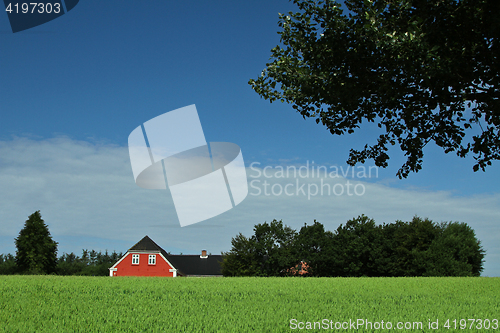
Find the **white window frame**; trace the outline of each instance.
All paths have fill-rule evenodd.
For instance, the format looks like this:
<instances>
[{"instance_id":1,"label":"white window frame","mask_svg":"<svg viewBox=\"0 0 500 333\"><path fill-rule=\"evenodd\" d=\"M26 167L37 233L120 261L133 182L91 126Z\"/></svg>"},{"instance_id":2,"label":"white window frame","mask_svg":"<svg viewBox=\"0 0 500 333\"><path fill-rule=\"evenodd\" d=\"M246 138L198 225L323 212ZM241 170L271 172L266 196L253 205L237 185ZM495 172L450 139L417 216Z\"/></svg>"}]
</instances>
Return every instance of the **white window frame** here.
<instances>
[{"instance_id":1,"label":"white window frame","mask_svg":"<svg viewBox=\"0 0 500 333\"><path fill-rule=\"evenodd\" d=\"M150 254L148 258L148 265L156 265L156 255L154 254Z\"/></svg>"},{"instance_id":2,"label":"white window frame","mask_svg":"<svg viewBox=\"0 0 500 333\"><path fill-rule=\"evenodd\" d=\"M132 254L132 265L137 265L139 264L139 260L140 256L139 254Z\"/></svg>"}]
</instances>

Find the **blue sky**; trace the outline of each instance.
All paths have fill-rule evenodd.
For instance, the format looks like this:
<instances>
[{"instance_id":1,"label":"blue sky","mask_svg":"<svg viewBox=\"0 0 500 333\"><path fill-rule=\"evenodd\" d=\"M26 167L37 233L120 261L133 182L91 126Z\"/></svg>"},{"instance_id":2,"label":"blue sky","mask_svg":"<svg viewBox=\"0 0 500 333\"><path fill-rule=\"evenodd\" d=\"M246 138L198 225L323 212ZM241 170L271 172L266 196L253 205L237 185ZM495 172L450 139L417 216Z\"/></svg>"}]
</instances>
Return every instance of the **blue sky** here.
<instances>
[{"instance_id":1,"label":"blue sky","mask_svg":"<svg viewBox=\"0 0 500 333\"><path fill-rule=\"evenodd\" d=\"M311 119L305 120L287 104L266 102L253 92L247 81L259 75L269 58L271 49L279 43L278 13L297 9L292 3L283 0L238 2L232 1L101 1L82 1L68 14L35 28L12 34L6 13L0 16L0 253L15 253L14 240L30 213L40 210L62 252L81 253L82 248L125 251L147 234L169 252L198 253L202 247L213 253L230 250L230 238L241 232L249 237L255 224L278 219L295 229L316 219L332 231L352 217L365 213L378 223L410 220L415 214L436 221L462 221L472 226L487 252L484 276L500 276L500 247L496 244L500 234L499 164L495 163L485 172L472 172L473 158L461 159L431 146L425 149L423 170L401 181L394 176L405 158L396 148L390 151L390 166L369 179L356 177L351 181L364 186L364 195L315 196L257 195L253 187L245 201L226 213L189 227L180 228L169 191L145 190L135 185L128 157L127 140L131 131L142 123L163 113L192 104L196 105L207 141L233 142L241 147L250 182L258 172L249 167L286 166L320 165L345 169L349 150L375 141L376 129L367 125L353 135L333 136ZM297 179L272 177L269 182L283 186ZM320 179L307 178L299 180L310 185ZM343 178L329 181L346 182Z\"/></svg>"}]
</instances>

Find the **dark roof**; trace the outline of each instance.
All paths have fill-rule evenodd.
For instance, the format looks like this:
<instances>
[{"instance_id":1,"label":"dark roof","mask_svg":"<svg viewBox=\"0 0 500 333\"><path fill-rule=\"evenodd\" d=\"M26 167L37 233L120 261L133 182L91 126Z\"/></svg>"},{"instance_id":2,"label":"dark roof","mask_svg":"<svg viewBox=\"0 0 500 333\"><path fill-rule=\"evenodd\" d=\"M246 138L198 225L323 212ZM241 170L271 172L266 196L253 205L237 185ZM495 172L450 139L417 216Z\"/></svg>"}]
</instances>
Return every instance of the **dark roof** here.
<instances>
[{"instance_id":1,"label":"dark roof","mask_svg":"<svg viewBox=\"0 0 500 333\"><path fill-rule=\"evenodd\" d=\"M166 258L173 264L175 268L179 270L182 275L222 275L222 269L220 264L222 261L222 255L209 255L208 258L201 258L200 255L170 255Z\"/></svg>"},{"instance_id":2,"label":"dark roof","mask_svg":"<svg viewBox=\"0 0 500 333\"><path fill-rule=\"evenodd\" d=\"M147 235L127 251L129 252L138 251L159 252L183 275L222 275L222 269L220 264L222 261L222 255L210 255L206 258L201 258L200 255L170 255L150 238Z\"/></svg>"},{"instance_id":3,"label":"dark roof","mask_svg":"<svg viewBox=\"0 0 500 333\"><path fill-rule=\"evenodd\" d=\"M127 251L155 251L166 252L150 238L146 235L146 236Z\"/></svg>"}]
</instances>

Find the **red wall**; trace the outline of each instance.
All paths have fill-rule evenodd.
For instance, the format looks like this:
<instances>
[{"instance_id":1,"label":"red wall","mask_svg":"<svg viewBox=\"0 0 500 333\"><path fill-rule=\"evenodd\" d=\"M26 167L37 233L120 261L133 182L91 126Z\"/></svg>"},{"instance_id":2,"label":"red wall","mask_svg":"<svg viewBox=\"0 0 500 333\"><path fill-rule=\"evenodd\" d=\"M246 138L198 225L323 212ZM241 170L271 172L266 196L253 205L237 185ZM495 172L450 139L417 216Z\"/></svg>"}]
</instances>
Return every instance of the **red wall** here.
<instances>
[{"instance_id":1,"label":"red wall","mask_svg":"<svg viewBox=\"0 0 500 333\"><path fill-rule=\"evenodd\" d=\"M117 270L113 272L113 276L160 276L173 277L173 272L168 272L172 268L163 258L160 254L156 253L151 253L156 255L156 265L148 265L149 253L139 253L140 256L138 265L132 265L132 254L138 254L136 253L130 253L115 267Z\"/></svg>"}]
</instances>

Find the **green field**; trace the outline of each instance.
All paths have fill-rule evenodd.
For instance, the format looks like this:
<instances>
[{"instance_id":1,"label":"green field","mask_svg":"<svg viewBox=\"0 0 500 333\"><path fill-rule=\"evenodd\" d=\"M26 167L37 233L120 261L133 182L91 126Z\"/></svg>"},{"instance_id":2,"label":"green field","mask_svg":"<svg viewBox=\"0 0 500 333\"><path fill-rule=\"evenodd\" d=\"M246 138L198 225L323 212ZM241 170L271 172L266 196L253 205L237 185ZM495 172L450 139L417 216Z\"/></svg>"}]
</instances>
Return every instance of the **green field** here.
<instances>
[{"instance_id":1,"label":"green field","mask_svg":"<svg viewBox=\"0 0 500 333\"><path fill-rule=\"evenodd\" d=\"M0 276L0 332L7 332L297 332L385 332L389 321L393 331L408 332L453 332L457 331L480 332L500 332L500 278L156 278L98 277L22 276ZM429 329L429 321L438 323L438 329ZM362 324L354 330L348 320L355 324ZM422 329L418 329L414 322L422 322ZM314 326L317 321L316 329L307 329L308 325ZM397 330L398 321L404 328ZM460 325L466 323L466 329L460 329ZM448 319L449 328L443 327ZM415 325L405 330L404 326ZM485 329L483 325L489 325L490 329Z\"/></svg>"}]
</instances>

